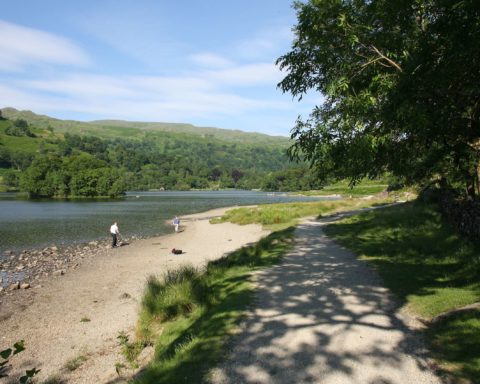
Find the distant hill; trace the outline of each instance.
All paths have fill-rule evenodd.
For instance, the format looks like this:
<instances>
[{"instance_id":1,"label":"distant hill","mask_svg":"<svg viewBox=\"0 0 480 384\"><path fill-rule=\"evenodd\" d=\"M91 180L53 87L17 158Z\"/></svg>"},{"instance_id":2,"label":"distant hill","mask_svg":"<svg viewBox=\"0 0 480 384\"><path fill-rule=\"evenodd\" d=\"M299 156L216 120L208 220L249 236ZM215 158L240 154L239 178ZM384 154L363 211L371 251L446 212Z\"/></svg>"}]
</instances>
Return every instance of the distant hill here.
<instances>
[{"instance_id":1,"label":"distant hill","mask_svg":"<svg viewBox=\"0 0 480 384\"><path fill-rule=\"evenodd\" d=\"M20 111L14 108L7 107L1 109L3 116L11 120L20 119L25 119L28 123L40 128L52 127L58 132L85 135L91 135L103 138L112 138L119 137L127 139L141 139L145 137L145 132L167 132L198 136L210 139L219 140L228 143L237 143L261 145L286 148L289 144L289 138L281 136L274 136L258 133L246 132L239 130L232 130L210 127L198 127L190 124L176 123L152 122L138 122L118 120L99 120L88 122L84 122L72 120L62 120L43 115L36 114L30 111Z\"/></svg>"},{"instance_id":2,"label":"distant hill","mask_svg":"<svg viewBox=\"0 0 480 384\"><path fill-rule=\"evenodd\" d=\"M26 192L31 196L44 197L80 196L85 197L118 195L124 190L172 189L176 190L232 188L243 189L291 190L312 189L315 185L315 172L303 164L291 163L286 153L291 141L284 137L207 127L197 127L190 124L109 120L86 122L58 119L28 111L19 111L13 108L3 108L0 123L0 191L11 190Z\"/></svg>"}]
</instances>

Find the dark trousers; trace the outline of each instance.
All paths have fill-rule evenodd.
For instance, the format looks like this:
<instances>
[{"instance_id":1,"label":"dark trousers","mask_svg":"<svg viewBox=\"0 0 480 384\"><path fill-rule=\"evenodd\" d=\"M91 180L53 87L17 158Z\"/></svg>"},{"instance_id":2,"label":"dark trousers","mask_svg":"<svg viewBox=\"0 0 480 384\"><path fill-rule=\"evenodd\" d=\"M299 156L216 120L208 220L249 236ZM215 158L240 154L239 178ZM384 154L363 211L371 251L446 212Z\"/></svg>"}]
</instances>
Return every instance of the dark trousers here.
<instances>
[{"instance_id":1,"label":"dark trousers","mask_svg":"<svg viewBox=\"0 0 480 384\"><path fill-rule=\"evenodd\" d=\"M117 234L111 233L112 239L112 247L116 247L117 245Z\"/></svg>"}]
</instances>

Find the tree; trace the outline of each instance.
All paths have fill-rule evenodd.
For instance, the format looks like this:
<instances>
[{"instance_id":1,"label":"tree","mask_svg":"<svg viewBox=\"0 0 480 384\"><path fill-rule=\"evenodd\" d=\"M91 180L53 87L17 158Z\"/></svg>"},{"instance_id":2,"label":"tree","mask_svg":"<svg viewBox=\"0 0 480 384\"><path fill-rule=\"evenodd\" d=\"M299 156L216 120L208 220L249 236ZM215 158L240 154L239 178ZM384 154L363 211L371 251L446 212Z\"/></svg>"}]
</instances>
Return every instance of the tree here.
<instances>
[{"instance_id":1,"label":"tree","mask_svg":"<svg viewBox=\"0 0 480 384\"><path fill-rule=\"evenodd\" d=\"M61 172L62 162L58 156L48 155L37 157L28 168L26 171L21 174L19 184L22 191L28 192L31 197L51 197L55 195L58 190L58 182L60 178L57 175Z\"/></svg>"},{"instance_id":2,"label":"tree","mask_svg":"<svg viewBox=\"0 0 480 384\"><path fill-rule=\"evenodd\" d=\"M285 92L290 92L300 99L310 90L321 92L325 98L323 105L315 107L307 120L299 118L291 134L296 141L289 151L291 158L308 160L317 171L320 178L349 178L354 183L364 177L375 177L387 170L411 182L427 183L439 178L449 185L463 184L471 195L480 188L478 180L480 152L480 87L480 40L478 36L480 17L478 3L474 0L409 0L397 1L311 0L305 3L295 2L298 24L294 27L295 37L291 51L278 59L277 64L288 73L278 86Z\"/></svg>"},{"instance_id":3,"label":"tree","mask_svg":"<svg viewBox=\"0 0 480 384\"><path fill-rule=\"evenodd\" d=\"M235 186L244 175L244 172L241 171L237 169L233 169L231 172L231 176L233 181L235 184Z\"/></svg>"}]
</instances>

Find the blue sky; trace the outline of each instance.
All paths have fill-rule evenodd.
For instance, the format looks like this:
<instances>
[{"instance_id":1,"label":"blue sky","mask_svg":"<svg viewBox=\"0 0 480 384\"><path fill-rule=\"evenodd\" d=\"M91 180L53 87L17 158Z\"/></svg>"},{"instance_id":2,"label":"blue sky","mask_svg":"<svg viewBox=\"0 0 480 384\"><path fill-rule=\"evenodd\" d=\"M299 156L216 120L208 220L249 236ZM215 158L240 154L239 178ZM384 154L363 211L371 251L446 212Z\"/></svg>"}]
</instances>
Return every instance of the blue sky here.
<instances>
[{"instance_id":1,"label":"blue sky","mask_svg":"<svg viewBox=\"0 0 480 384\"><path fill-rule=\"evenodd\" d=\"M196 125L261 132L273 135L288 135L298 115L307 116L313 105L322 102L319 95L310 95L299 102L275 87L284 75L275 66L275 60L289 50L293 37L291 30L297 19L289 0L175 0L95 0L69 1L61 0L2 0L0 18L0 107L10 106L60 118L80 120L111 119L189 123Z\"/></svg>"}]
</instances>

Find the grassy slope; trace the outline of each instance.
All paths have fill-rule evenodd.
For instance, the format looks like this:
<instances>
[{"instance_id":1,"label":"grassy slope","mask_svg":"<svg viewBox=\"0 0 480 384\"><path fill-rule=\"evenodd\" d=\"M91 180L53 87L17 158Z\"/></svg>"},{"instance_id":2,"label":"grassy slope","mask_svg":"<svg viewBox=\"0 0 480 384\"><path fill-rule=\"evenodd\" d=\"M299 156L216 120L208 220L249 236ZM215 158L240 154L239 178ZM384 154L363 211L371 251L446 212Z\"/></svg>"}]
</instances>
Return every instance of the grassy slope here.
<instances>
[{"instance_id":1,"label":"grassy slope","mask_svg":"<svg viewBox=\"0 0 480 384\"><path fill-rule=\"evenodd\" d=\"M300 218L310 216L319 216L336 212L361 208L384 203L392 202L394 198L388 197L385 198L379 197L371 199L348 199L325 201L288 203L261 205L257 207L238 208L227 211L225 215L220 219L212 220L212 223L219 222L231 222L242 225L254 223L259 223L269 229L276 230L295 225Z\"/></svg>"},{"instance_id":2,"label":"grassy slope","mask_svg":"<svg viewBox=\"0 0 480 384\"><path fill-rule=\"evenodd\" d=\"M285 148L289 145L289 139L284 137L266 135L258 133L254 133L216 128L205 127L198 127L188 124L144 122L134 122L114 120L105 120L89 122L84 122L69 120L62 120L43 115L38 115L30 111L21 111L11 108L3 108L2 111L4 116L12 120L19 118L27 120L29 123L42 128L53 127L55 131L64 133L67 132L85 135L92 135L104 138L113 138L118 137L136 139L141 139L148 133L158 134L167 133L173 133L184 134L188 136L194 136L217 140L229 143L239 143L274 146Z\"/></svg>"},{"instance_id":3,"label":"grassy slope","mask_svg":"<svg viewBox=\"0 0 480 384\"><path fill-rule=\"evenodd\" d=\"M396 206L361 214L330 225L326 230L328 234L373 265L382 277L387 287L393 291L399 299L400 303L416 314L428 320L444 312L476 302L480 301L480 247L455 234L434 207L417 203L408 203L400 206ZM433 353L444 369L453 372L457 377L474 382L480 375L480 310L469 314L448 319L429 329L427 335Z\"/></svg>"},{"instance_id":4,"label":"grassy slope","mask_svg":"<svg viewBox=\"0 0 480 384\"><path fill-rule=\"evenodd\" d=\"M5 130L11 123L10 121L0 120L0 137L1 139L0 144L8 148L14 149L19 152L22 152L34 154L38 149L42 142L45 148L53 146L44 140L46 138L53 138L53 135L48 131L44 129L36 128L31 129L33 133L37 136L33 138L24 136L22 137L10 136L5 134Z\"/></svg>"}]
</instances>

